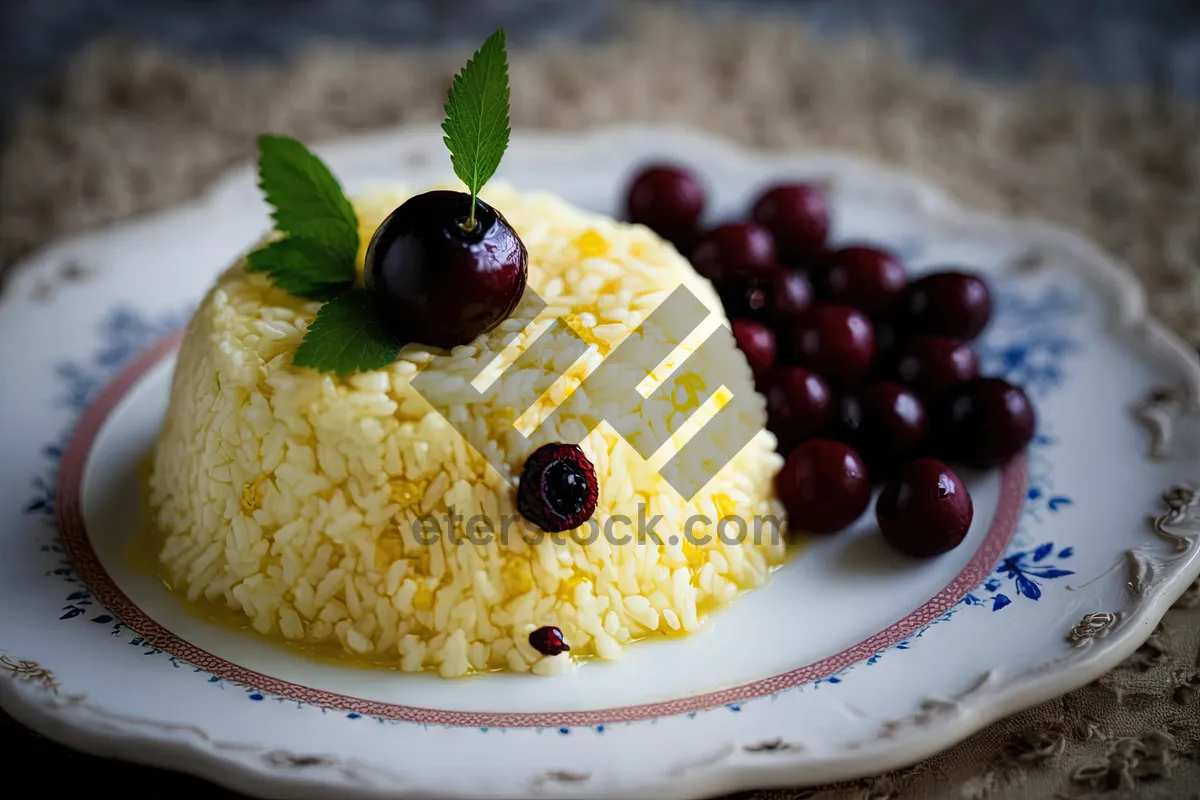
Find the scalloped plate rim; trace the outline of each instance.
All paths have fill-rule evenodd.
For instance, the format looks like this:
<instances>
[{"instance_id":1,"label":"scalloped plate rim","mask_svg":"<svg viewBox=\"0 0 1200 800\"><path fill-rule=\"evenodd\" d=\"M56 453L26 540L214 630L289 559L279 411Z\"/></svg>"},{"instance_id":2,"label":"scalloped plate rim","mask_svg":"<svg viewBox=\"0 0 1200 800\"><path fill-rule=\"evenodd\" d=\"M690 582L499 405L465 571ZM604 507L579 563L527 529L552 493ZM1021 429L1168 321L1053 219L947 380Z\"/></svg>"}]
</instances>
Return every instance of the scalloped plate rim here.
<instances>
[{"instance_id":1,"label":"scalloped plate rim","mask_svg":"<svg viewBox=\"0 0 1200 800\"><path fill-rule=\"evenodd\" d=\"M816 765L783 763L731 764L674 781L665 793L661 777L648 786L658 798L707 796L754 787L809 785L885 772L940 752L994 721L1087 684L1117 665L1139 647L1165 613L1200 573L1200 552L1194 547L1173 566L1170 574L1139 601L1115 634L1095 643L1070 671L1027 674L982 703L964 702L955 716L939 722L920 742L873 757L868 767L852 754L827 759ZM1190 346L1148 314L1146 291L1131 270L1075 231L1038 220L1012 219L971 211L957 204L949 194L913 174L840 153L800 154L751 150L696 130L659 125L625 125L592 129L587 134L515 131L514 137L592 142L617 137L687 137L741 158L795 167L818 168L823 164L849 164L852 169L883 171L908 185L920 202L940 206L939 211L965 221L1023 228L1032 236L1050 238L1082 254L1088 272L1106 282L1105 295L1118 303L1117 323L1128 337L1143 331L1155 349L1165 351L1181 371L1188 400L1200 398L1200 360ZM88 752L194 773L221 784L270 796L282 796L289 790L316 790L329 786L248 765L207 746L204 737L184 741L140 731L134 723L116 735L111 724L89 719L88 705L61 699L52 701L37 688L16 680L0 681L0 704L17 719L40 733ZM0 300L0 315L9 311L26 285L49 267L56 255L107 231L212 208L243 179L249 167L233 168L192 201L95 230L73 234L34 252L14 267L4 288L9 296ZM435 126L409 126L315 145L314 150L324 155L380 142L425 135ZM395 797L408 792L341 786L345 792L364 797ZM620 796L642 796L637 792L626 792Z\"/></svg>"}]
</instances>

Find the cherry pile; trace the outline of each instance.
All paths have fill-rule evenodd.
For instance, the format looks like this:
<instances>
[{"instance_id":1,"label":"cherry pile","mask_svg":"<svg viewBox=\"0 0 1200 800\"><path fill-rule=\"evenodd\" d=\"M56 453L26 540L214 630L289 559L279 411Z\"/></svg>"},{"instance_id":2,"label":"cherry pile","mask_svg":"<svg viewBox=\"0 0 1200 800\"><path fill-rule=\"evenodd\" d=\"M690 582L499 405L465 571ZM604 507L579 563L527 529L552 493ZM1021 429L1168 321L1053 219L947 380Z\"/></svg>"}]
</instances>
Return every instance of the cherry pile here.
<instances>
[{"instance_id":1,"label":"cherry pile","mask_svg":"<svg viewBox=\"0 0 1200 800\"><path fill-rule=\"evenodd\" d=\"M764 189L751 205L749 218L701 228L707 199L702 180L684 168L659 163L640 170L628 188L625 219L646 225L676 245L698 272L713 282L768 409L768 424L787 459L776 479L777 492L795 529L831 534L852 525L870 505L872 483L883 483L875 514L884 538L898 550L914 557L932 557L958 547L970 527L974 508L966 486L946 463L978 468L998 467L1023 450L1034 436L1035 410L1023 390L999 378L981 376L972 341L986 328L992 313L991 292L982 277L967 270L944 270L914 278L897 255L872 245L830 246L830 206L819 187L785 182Z\"/></svg>"}]
</instances>

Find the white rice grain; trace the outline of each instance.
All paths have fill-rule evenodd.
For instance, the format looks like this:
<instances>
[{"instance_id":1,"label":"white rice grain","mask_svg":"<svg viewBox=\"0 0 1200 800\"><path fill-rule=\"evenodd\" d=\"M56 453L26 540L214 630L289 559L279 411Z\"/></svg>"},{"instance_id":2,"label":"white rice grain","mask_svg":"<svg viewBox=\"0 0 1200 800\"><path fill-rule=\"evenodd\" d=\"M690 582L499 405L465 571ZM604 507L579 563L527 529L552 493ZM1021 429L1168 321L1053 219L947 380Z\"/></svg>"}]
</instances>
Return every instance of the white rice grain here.
<instances>
[{"instance_id":1,"label":"white rice grain","mask_svg":"<svg viewBox=\"0 0 1200 800\"><path fill-rule=\"evenodd\" d=\"M545 194L520 194L496 184L485 193L519 232L530 254L529 284L549 305L538 316L531 293L495 331L447 352L408 344L393 365L343 378L291 366L291 357L320 306L275 289L263 275L247 275L242 262L222 275L193 318L179 354L169 408L154 457L150 491L164 572L173 587L193 600L204 597L244 617L260 633L307 646L331 643L351 657L391 660L402 671L431 670L450 678L495 668L557 676L569 670L575 656L617 660L632 639L699 630L702 613L764 583L785 554L783 541L723 543L712 525L691 527L708 544L667 543L692 515L783 516L771 490L780 462L773 437L763 430L690 501L685 501L611 426L622 416L651 431L649 440L677 447L681 434L668 437L661 421L687 403L686 393L632 407L629 398L603 385L575 393L576 386L679 284L684 284L723 322L713 287L649 230L583 212ZM537 528L517 517L501 532L503 515L515 515L510 476L518 476L531 448L546 441L578 441L597 469L601 498L594 519L628 544L589 538L589 529L526 541ZM731 346L719 365L687 359L699 338L684 339L663 365L653 364L655 384L677 368L756 399L748 422L761 429L766 416L743 358ZM565 338L542 363L511 366L557 315L585 338L588 349L578 360L564 358ZM355 202L364 238L405 197L385 193ZM528 633L541 625L559 625L571 647L570 656L543 657L529 645ZM453 543L445 530L433 544L419 542L411 525L425 512L442 522L450 509L460 516ZM453 402L442 417L410 384L423 367ZM654 538L638 543L636 527L613 518L634 519L648 497L647 516L663 515ZM478 513L493 521L491 542L471 542L464 522ZM514 426L519 417L540 425L564 401L553 430L539 430L531 443ZM498 473L456 431L469 431L504 468ZM588 433L584 415L609 421ZM551 387L539 401L533 386ZM684 425L699 428L701 411Z\"/></svg>"}]
</instances>

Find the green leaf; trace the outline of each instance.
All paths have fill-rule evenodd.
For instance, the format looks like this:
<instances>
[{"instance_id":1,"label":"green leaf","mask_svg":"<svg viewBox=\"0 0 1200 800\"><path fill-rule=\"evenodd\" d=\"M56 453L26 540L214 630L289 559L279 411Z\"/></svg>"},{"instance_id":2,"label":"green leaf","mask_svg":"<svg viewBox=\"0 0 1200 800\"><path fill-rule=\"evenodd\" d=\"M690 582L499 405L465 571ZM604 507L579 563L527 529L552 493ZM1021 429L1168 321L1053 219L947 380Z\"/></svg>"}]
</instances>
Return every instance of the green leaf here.
<instances>
[{"instance_id":1,"label":"green leaf","mask_svg":"<svg viewBox=\"0 0 1200 800\"><path fill-rule=\"evenodd\" d=\"M392 363L398 355L400 344L389 334L368 293L361 288L345 292L323 305L293 358L293 365L344 374L382 368Z\"/></svg>"},{"instance_id":2,"label":"green leaf","mask_svg":"<svg viewBox=\"0 0 1200 800\"><path fill-rule=\"evenodd\" d=\"M442 127L445 134L444 141L450 151L454 170L472 194L472 213L474 208L474 198L495 172L508 145L510 136L508 70L504 31L500 28L489 38L454 78L445 108L446 119Z\"/></svg>"},{"instance_id":3,"label":"green leaf","mask_svg":"<svg viewBox=\"0 0 1200 800\"><path fill-rule=\"evenodd\" d=\"M328 299L351 286L356 276L355 264L334 254L323 245L304 238L291 237L273 242L248 254L246 268L248 272L265 272L269 274L276 286L294 295L311 299Z\"/></svg>"},{"instance_id":4,"label":"green leaf","mask_svg":"<svg viewBox=\"0 0 1200 800\"><path fill-rule=\"evenodd\" d=\"M342 261L354 264L359 244L358 223L355 213L336 179L324 164L301 143L289 137L266 134L259 137L259 184L267 201L274 209L272 216L278 231L322 245L334 256L339 268Z\"/></svg>"}]
</instances>

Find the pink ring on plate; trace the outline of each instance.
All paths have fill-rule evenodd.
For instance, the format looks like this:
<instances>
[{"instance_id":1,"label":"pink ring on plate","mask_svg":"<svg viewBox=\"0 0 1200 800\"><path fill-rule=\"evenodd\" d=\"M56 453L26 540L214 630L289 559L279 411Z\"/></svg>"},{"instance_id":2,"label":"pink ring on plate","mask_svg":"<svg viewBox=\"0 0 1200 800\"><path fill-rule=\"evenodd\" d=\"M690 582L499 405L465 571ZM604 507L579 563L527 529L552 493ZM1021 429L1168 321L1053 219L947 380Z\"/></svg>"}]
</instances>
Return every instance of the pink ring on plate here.
<instances>
[{"instance_id":1,"label":"pink ring on plate","mask_svg":"<svg viewBox=\"0 0 1200 800\"><path fill-rule=\"evenodd\" d=\"M149 644L206 670L214 675L287 699L368 716L425 724L479 727L540 727L591 726L689 713L753 699L805 684L861 661L905 639L955 606L966 594L982 582L1006 550L1014 532L1023 507L1027 465L1023 456L1012 460L1001 472L1001 486L997 509L986 534L962 571L932 598L895 623L840 653L771 677L727 689L657 703L583 711L522 713L457 711L399 705L349 696L288 682L241 667L197 647L164 628L132 602L116 584L100 562L89 538L82 513L81 492L86 462L97 435L112 410L147 371L177 348L184 332L179 331L164 338L125 369L103 391L83 415L62 460L57 487L57 515L60 534L77 574L96 599Z\"/></svg>"}]
</instances>

